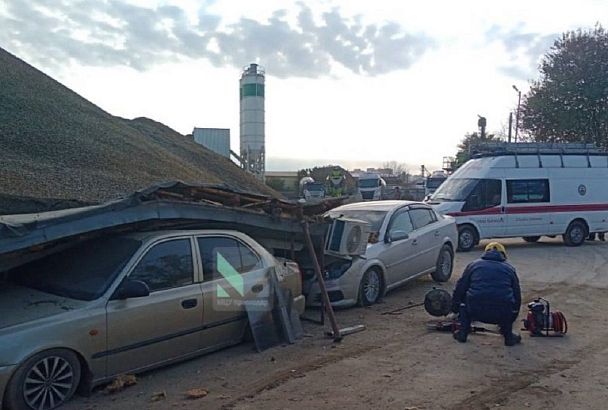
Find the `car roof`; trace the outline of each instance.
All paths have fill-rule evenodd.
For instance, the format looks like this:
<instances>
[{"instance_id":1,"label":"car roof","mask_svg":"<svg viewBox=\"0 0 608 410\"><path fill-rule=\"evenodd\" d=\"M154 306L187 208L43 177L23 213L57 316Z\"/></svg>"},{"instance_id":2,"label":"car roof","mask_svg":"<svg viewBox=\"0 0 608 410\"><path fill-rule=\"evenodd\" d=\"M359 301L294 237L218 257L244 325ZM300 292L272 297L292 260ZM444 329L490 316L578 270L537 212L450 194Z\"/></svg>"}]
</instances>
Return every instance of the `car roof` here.
<instances>
[{"instance_id":1,"label":"car roof","mask_svg":"<svg viewBox=\"0 0 608 410\"><path fill-rule=\"evenodd\" d=\"M158 230L127 233L120 236L142 241L160 237L167 237L187 235L214 234L220 235L225 234L236 236L242 236L242 233L234 230L200 229L194 230L190 229L186 230L181 230L174 229L170 230Z\"/></svg>"},{"instance_id":2,"label":"car roof","mask_svg":"<svg viewBox=\"0 0 608 410\"><path fill-rule=\"evenodd\" d=\"M394 209L409 205L427 205L421 202L402 200L382 200L380 201L376 201L360 202L343 205L339 207L333 209L328 212L331 212L353 210L382 211L390 211Z\"/></svg>"}]
</instances>

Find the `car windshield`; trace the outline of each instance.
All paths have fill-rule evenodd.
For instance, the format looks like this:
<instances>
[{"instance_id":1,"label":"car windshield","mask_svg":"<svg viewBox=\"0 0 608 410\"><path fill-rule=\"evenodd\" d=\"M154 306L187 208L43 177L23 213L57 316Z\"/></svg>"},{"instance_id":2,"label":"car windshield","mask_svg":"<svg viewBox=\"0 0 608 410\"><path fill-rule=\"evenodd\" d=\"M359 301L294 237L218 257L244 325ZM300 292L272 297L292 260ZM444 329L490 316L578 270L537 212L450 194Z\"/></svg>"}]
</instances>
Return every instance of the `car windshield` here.
<instances>
[{"instance_id":1,"label":"car windshield","mask_svg":"<svg viewBox=\"0 0 608 410\"><path fill-rule=\"evenodd\" d=\"M305 189L311 192L313 191L316 192L320 192L325 190L324 185L321 183L311 183L307 184Z\"/></svg>"},{"instance_id":2,"label":"car windshield","mask_svg":"<svg viewBox=\"0 0 608 410\"><path fill-rule=\"evenodd\" d=\"M440 186L436 192L432 195L431 200L434 201L465 201L468 196L475 187L479 181L479 179L452 179L454 178L448 180Z\"/></svg>"},{"instance_id":3,"label":"car windshield","mask_svg":"<svg viewBox=\"0 0 608 410\"><path fill-rule=\"evenodd\" d=\"M377 179L361 179L363 180L359 180L359 187L362 188L375 188L379 186L379 180Z\"/></svg>"},{"instance_id":4,"label":"car windshield","mask_svg":"<svg viewBox=\"0 0 608 410\"><path fill-rule=\"evenodd\" d=\"M387 213L386 211L370 210L348 210L344 211L335 211L330 213L330 216L334 217L338 217L342 216L348 218L362 220L369 223L373 232L379 232L381 226Z\"/></svg>"},{"instance_id":5,"label":"car windshield","mask_svg":"<svg viewBox=\"0 0 608 410\"><path fill-rule=\"evenodd\" d=\"M16 268L9 273L9 277L14 283L59 296L82 300L94 300L102 295L141 244L138 240L121 237L112 237L88 241Z\"/></svg>"}]
</instances>

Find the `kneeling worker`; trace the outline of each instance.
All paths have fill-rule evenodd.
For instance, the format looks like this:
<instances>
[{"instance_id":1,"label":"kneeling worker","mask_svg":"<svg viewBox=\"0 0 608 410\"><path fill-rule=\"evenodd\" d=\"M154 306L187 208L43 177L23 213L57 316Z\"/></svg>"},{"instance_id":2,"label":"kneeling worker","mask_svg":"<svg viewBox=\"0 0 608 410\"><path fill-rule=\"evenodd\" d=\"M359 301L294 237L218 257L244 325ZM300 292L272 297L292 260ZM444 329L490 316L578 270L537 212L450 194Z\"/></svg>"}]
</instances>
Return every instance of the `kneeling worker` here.
<instances>
[{"instance_id":1,"label":"kneeling worker","mask_svg":"<svg viewBox=\"0 0 608 410\"><path fill-rule=\"evenodd\" d=\"M521 292L518 278L514 267L506 262L507 257L505 247L496 241L486 245L485 252L481 258L476 260L469 264L458 281L453 293L452 306L453 313L458 313L461 326L460 330L454 333L454 338L460 342L466 342L472 321L478 321L498 325L505 341L505 346L512 346L521 342L521 336L512 333L512 326L518 315L521 302Z\"/></svg>"}]
</instances>

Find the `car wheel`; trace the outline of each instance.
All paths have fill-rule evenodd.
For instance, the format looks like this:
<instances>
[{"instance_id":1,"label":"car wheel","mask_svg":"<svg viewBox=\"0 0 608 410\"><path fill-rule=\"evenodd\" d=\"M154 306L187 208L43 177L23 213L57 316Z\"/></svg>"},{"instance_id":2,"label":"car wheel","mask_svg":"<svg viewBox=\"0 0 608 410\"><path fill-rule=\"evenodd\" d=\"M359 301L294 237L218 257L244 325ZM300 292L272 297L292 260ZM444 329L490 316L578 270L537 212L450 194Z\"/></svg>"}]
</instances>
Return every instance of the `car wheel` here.
<instances>
[{"instance_id":1,"label":"car wheel","mask_svg":"<svg viewBox=\"0 0 608 410\"><path fill-rule=\"evenodd\" d=\"M576 220L571 222L566 231L563 237L564 242L568 246L578 246L582 245L585 241L588 235L586 226L582 221Z\"/></svg>"},{"instance_id":2,"label":"car wheel","mask_svg":"<svg viewBox=\"0 0 608 410\"><path fill-rule=\"evenodd\" d=\"M80 380L81 368L79 360L73 352L62 349L53 349L36 354L19 366L7 386L4 401L5 408L12 410L30 409L35 410L49 410L57 408L70 399L78 387Z\"/></svg>"},{"instance_id":3,"label":"car wheel","mask_svg":"<svg viewBox=\"0 0 608 410\"><path fill-rule=\"evenodd\" d=\"M458 240L458 250L460 251L467 252L471 250L475 246L477 238L474 228L468 225L465 225L458 228L459 235Z\"/></svg>"},{"instance_id":4,"label":"car wheel","mask_svg":"<svg viewBox=\"0 0 608 410\"><path fill-rule=\"evenodd\" d=\"M539 241L541 237L542 236L527 236L523 237L523 240L530 243L534 243Z\"/></svg>"},{"instance_id":5,"label":"car wheel","mask_svg":"<svg viewBox=\"0 0 608 410\"><path fill-rule=\"evenodd\" d=\"M432 279L438 282L447 282L450 278L452 274L453 268L453 253L449 245L443 245L439 255L436 263L436 267L435 271L431 275Z\"/></svg>"},{"instance_id":6,"label":"car wheel","mask_svg":"<svg viewBox=\"0 0 608 410\"><path fill-rule=\"evenodd\" d=\"M360 282L359 295L359 304L362 306L369 306L375 304L380 299L382 292L382 274L376 269L372 268L365 272Z\"/></svg>"}]
</instances>

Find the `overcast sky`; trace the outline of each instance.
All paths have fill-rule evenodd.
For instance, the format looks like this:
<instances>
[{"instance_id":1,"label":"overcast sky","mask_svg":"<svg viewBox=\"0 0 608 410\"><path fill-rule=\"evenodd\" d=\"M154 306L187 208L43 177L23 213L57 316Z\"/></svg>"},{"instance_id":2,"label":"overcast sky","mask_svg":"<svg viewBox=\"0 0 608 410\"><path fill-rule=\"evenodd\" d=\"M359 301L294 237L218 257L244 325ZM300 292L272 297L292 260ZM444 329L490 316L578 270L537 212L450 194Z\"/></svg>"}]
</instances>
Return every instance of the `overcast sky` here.
<instances>
[{"instance_id":1,"label":"overcast sky","mask_svg":"<svg viewBox=\"0 0 608 410\"><path fill-rule=\"evenodd\" d=\"M477 114L487 116L489 132L505 130L509 111L518 105L513 85L526 92L530 80L537 78L537 63L561 32L580 27L588 28L608 17L608 2L603 0L553 1L482 1L314 0L304 1L272 0L249 1L233 0L0 0L0 46L24 59L114 115L130 118L145 116L164 123L185 134L197 127L231 128L233 150L238 151L238 81L242 67L254 61L266 67L266 145L269 170L289 170L331 162L349 166L375 166L387 161L405 162L413 169L423 163L430 167L440 166L443 156L453 155L463 134L476 130Z\"/></svg>"}]
</instances>

